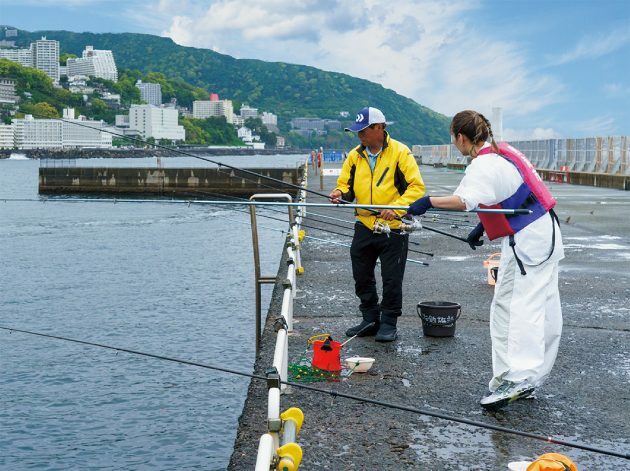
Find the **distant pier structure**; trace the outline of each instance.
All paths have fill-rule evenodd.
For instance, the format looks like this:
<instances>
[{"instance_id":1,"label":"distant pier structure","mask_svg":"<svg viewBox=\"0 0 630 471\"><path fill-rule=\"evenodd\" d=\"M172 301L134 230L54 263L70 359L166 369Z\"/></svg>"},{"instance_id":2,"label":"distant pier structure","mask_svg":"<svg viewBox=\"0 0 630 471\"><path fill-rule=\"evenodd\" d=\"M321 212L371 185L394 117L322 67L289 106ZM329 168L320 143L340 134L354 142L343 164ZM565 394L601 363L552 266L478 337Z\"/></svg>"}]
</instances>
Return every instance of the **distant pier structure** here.
<instances>
[{"instance_id":1,"label":"distant pier structure","mask_svg":"<svg viewBox=\"0 0 630 471\"><path fill-rule=\"evenodd\" d=\"M535 167L542 179L553 182L566 183L630 190L630 136L611 136L568 139L544 139L520 141L509 141L509 143L524 153ZM466 159L454 145L446 144L442 145L414 145L411 150L419 163L436 167L445 167L462 170L467 166ZM500 140L498 136L502 133L502 110L498 108L493 110L495 114L496 130L495 137Z\"/></svg>"},{"instance_id":2,"label":"distant pier structure","mask_svg":"<svg viewBox=\"0 0 630 471\"><path fill-rule=\"evenodd\" d=\"M41 166L39 170L39 194L75 194L79 193L131 195L145 195L186 197L208 195L216 193L228 196L248 197L255 193L273 193L284 192L295 195L295 187L282 185L281 181L293 185L299 185L303 177L304 167L290 168L264 168L232 169L223 167L205 168L119 168L97 167L78 167L71 164L62 166L58 165L51 166ZM264 178L256 174L264 175L271 178Z\"/></svg>"}]
</instances>

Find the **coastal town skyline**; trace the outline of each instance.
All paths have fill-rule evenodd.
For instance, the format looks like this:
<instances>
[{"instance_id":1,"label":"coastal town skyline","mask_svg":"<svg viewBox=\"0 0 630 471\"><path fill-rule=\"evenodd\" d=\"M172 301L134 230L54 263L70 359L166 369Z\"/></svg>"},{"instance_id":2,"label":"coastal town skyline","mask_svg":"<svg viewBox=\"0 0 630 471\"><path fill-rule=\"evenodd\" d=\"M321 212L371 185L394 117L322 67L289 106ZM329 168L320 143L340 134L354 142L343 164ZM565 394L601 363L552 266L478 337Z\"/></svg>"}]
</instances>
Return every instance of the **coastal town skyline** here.
<instances>
[{"instance_id":1,"label":"coastal town skyline","mask_svg":"<svg viewBox=\"0 0 630 471\"><path fill-rule=\"evenodd\" d=\"M630 68L630 3L620 0L535 2L513 1L401 1L389 9L380 0L353 2L268 2L169 0L128 2L92 0L71 0L60 5L48 0L8 1L2 7L3 23L25 30L60 30L102 32L137 32L171 37L178 44L210 49L236 57L305 64L326 70L342 72L379 83L438 112L449 115L466 108L476 109L491 117L493 107L503 107L505 139L572 137L628 134L630 118L630 86L628 75Z\"/></svg>"}]
</instances>

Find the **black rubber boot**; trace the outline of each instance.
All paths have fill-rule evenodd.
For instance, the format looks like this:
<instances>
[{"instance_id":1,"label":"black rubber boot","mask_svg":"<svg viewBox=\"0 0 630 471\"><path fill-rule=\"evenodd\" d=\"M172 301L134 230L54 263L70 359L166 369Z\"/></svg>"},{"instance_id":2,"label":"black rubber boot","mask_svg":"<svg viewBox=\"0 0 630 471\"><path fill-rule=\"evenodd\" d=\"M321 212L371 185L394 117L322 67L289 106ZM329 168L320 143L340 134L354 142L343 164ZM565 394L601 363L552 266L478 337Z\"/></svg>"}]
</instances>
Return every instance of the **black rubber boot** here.
<instances>
[{"instance_id":1,"label":"black rubber boot","mask_svg":"<svg viewBox=\"0 0 630 471\"><path fill-rule=\"evenodd\" d=\"M373 336L379 331L379 323L375 321L369 321L363 320L361 323L348 329L346 332L346 336L351 337L357 335L358 337ZM373 322L375 322L372 327L366 327Z\"/></svg>"},{"instance_id":2,"label":"black rubber boot","mask_svg":"<svg viewBox=\"0 0 630 471\"><path fill-rule=\"evenodd\" d=\"M377 308L362 313L363 321L359 324L350 328L346 332L346 336L351 337L358 334L358 337L373 336L378 332L380 324L380 310ZM371 327L366 327L371 323L375 324Z\"/></svg>"},{"instance_id":3,"label":"black rubber boot","mask_svg":"<svg viewBox=\"0 0 630 471\"><path fill-rule=\"evenodd\" d=\"M391 342L397 339L397 330L396 326L397 322L397 317L382 316L380 327L376 334L375 340L378 342Z\"/></svg>"}]
</instances>

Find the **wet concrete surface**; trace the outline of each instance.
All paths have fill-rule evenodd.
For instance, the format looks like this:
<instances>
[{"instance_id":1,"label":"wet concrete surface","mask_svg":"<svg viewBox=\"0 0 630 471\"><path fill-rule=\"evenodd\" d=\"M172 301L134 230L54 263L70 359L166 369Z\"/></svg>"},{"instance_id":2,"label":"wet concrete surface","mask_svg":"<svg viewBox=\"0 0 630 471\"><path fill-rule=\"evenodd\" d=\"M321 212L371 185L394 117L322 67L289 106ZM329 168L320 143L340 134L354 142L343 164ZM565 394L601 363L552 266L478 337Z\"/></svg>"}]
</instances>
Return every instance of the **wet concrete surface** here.
<instances>
[{"instance_id":1,"label":"wet concrete surface","mask_svg":"<svg viewBox=\"0 0 630 471\"><path fill-rule=\"evenodd\" d=\"M485 412L478 403L491 376L491 347L488 320L493 288L487 284L483 260L500 247L490 242L474 252L463 242L427 231L411 234L411 248L435 253L434 258L410 252L409 258L430 262L428 267L408 262L405 275L403 315L399 322L399 340L389 344L375 343L373 337L353 339L342 351L342 358L356 355L376 358L373 368L367 374L354 374L335 383L313 383L317 388L388 402L628 454L630 442L630 192L551 183L551 190L558 200L557 212L561 220L566 257L561 263L559 280L564 320L563 335L557 362L548 381L538 390L535 399L519 401L497 413ZM571 457L582 470L617 470L630 468L630 461L531 439L292 387L281 399L282 409L297 405L306 415L298 442L305 453L300 470L507 470L507 462L532 459L545 452L561 452ZM348 248L306 238L301 252L305 273L298 280L298 298L294 306L295 330L289 341L290 361L296 361L307 347L308 336L326 332L343 342L345 330L360 320L353 284ZM253 381L244 407L229 470L253 469L260 435L266 432L266 387L261 381ZM415 308L418 301L455 301L463 307L453 338L425 337ZM266 324L262 351L254 369L259 375L271 364L275 339L271 323L281 310L282 288L276 285ZM421 170L430 195L450 194L461 178L463 173L423 166ZM472 215L452 214L424 224L465 237L470 227L459 221L454 228L452 219L470 219L470 224L477 223ZM332 207L310 211L305 224L331 229L317 213L351 221L352 211ZM349 244L351 238L308 229L307 235ZM325 177L325 193L334 187L335 177ZM311 177L311 188L319 191L319 177ZM335 226L334 231L352 233L351 223L347 230Z\"/></svg>"}]
</instances>

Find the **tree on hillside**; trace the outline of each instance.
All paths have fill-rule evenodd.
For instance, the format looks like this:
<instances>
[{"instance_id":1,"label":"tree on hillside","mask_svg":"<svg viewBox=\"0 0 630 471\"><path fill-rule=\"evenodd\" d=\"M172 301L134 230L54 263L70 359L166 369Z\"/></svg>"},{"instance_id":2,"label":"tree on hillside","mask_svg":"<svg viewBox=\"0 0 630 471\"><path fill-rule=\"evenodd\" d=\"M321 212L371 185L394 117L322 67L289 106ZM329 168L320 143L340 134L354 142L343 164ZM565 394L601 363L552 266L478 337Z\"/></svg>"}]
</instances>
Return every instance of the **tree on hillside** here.
<instances>
[{"instance_id":1,"label":"tree on hillside","mask_svg":"<svg viewBox=\"0 0 630 471\"><path fill-rule=\"evenodd\" d=\"M32 106L31 111L34 117L39 118L59 118L59 114L57 110L53 106L46 102L39 102Z\"/></svg>"},{"instance_id":2,"label":"tree on hillside","mask_svg":"<svg viewBox=\"0 0 630 471\"><path fill-rule=\"evenodd\" d=\"M69 58L77 58L77 55L69 53L63 53L65 54L61 54L59 59L60 65L66 65Z\"/></svg>"}]
</instances>

